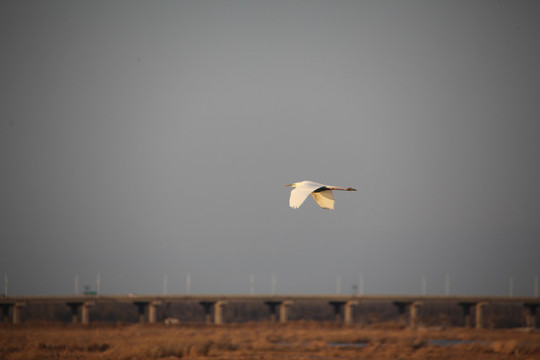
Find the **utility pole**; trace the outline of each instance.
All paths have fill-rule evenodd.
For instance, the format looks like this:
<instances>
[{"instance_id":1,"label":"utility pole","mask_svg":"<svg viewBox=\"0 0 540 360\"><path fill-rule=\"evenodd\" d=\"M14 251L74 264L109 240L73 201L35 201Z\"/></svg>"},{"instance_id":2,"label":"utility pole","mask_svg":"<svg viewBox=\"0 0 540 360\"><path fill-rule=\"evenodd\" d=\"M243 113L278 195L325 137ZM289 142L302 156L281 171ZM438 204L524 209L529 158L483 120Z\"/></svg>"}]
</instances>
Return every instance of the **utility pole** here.
<instances>
[{"instance_id":1,"label":"utility pole","mask_svg":"<svg viewBox=\"0 0 540 360\"><path fill-rule=\"evenodd\" d=\"M163 294L166 295L167 295L167 287L168 283L167 274L164 274L163 283Z\"/></svg>"},{"instance_id":2,"label":"utility pole","mask_svg":"<svg viewBox=\"0 0 540 360\"><path fill-rule=\"evenodd\" d=\"M510 276L509 281L509 296L513 296L513 276Z\"/></svg>"}]
</instances>

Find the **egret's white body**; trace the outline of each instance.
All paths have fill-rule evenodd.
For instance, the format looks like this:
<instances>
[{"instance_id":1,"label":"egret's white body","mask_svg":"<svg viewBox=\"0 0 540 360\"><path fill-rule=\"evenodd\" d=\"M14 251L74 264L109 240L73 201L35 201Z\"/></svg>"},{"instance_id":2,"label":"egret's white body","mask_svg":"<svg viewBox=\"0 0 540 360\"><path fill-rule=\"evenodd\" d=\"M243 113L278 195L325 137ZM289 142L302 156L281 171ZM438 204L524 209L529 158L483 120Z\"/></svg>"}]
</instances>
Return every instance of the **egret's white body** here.
<instances>
[{"instance_id":1,"label":"egret's white body","mask_svg":"<svg viewBox=\"0 0 540 360\"><path fill-rule=\"evenodd\" d=\"M353 191L357 190L353 188L348 188L326 185L310 181L303 181L287 185L285 187L295 187L291 192L289 202L290 207L294 209L299 208L306 198L311 194L320 207L326 209L334 209L334 202L335 202L332 190Z\"/></svg>"}]
</instances>

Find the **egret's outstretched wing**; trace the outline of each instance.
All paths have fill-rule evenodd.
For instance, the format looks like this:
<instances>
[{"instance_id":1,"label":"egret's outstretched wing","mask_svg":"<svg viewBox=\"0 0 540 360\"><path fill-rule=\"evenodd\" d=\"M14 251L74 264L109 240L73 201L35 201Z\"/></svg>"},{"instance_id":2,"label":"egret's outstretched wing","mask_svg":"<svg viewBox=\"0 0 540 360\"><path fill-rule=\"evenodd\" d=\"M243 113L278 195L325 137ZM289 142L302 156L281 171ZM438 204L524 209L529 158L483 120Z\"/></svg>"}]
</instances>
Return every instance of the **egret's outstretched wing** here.
<instances>
[{"instance_id":1,"label":"egret's outstretched wing","mask_svg":"<svg viewBox=\"0 0 540 360\"><path fill-rule=\"evenodd\" d=\"M290 195L289 204L291 208L295 209L299 208L304 201L313 190L312 190L308 188L295 188L291 191Z\"/></svg>"},{"instance_id":2,"label":"egret's outstretched wing","mask_svg":"<svg viewBox=\"0 0 540 360\"><path fill-rule=\"evenodd\" d=\"M311 193L314 199L321 208L334 210L334 204L335 200L334 199L333 192L330 190L324 190L326 191L315 192Z\"/></svg>"},{"instance_id":3,"label":"egret's outstretched wing","mask_svg":"<svg viewBox=\"0 0 540 360\"><path fill-rule=\"evenodd\" d=\"M311 193L321 187L321 184L310 182L303 182L302 185L296 187L292 190L290 195L289 204L291 208L295 209L301 206L301 205L309 195Z\"/></svg>"}]
</instances>

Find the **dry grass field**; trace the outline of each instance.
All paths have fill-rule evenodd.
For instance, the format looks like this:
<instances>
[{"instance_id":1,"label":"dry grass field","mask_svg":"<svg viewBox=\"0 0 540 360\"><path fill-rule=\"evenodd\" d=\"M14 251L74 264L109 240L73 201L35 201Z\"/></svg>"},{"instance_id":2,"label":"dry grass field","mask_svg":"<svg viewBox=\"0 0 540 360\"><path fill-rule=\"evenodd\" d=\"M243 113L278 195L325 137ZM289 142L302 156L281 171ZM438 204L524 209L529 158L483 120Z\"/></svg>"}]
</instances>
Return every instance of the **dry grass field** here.
<instances>
[{"instance_id":1,"label":"dry grass field","mask_svg":"<svg viewBox=\"0 0 540 360\"><path fill-rule=\"evenodd\" d=\"M330 323L310 322L293 322L286 324L252 323L220 325L184 324L169 326L159 324L111 325L93 324L89 326L57 324L22 324L17 326L6 324L0 326L0 359L10 360L21 359L166 359L267 359L315 359L371 359L375 360L398 359L474 359L483 360L506 359L540 359L540 333L515 329L495 330L478 330L459 328L429 328L409 330L393 324L381 324L368 327L344 326Z\"/></svg>"}]
</instances>

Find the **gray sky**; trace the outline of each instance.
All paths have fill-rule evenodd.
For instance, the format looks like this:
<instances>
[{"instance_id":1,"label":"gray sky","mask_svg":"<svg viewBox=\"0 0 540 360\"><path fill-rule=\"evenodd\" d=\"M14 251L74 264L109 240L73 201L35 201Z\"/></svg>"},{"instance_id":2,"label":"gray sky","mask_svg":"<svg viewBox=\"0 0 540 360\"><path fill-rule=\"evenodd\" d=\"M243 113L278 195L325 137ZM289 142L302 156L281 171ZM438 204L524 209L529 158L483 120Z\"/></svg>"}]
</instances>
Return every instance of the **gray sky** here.
<instances>
[{"instance_id":1,"label":"gray sky","mask_svg":"<svg viewBox=\"0 0 540 360\"><path fill-rule=\"evenodd\" d=\"M162 293L166 273L169 293L185 294L187 273L191 280L191 293L249 293L251 275L255 276L254 293L271 293L271 273L276 276L278 293L336 293L336 278L340 276L342 293L350 293L362 273L365 294L418 294L425 275L428 294L444 294L447 273L452 294L508 294L511 276L515 295L533 295L534 278L540 274L540 22L539 1L238 1L0 1L0 240L0 275L8 274L10 294L72 294L77 273L81 292L85 284L94 289L99 272L102 294ZM359 189L356 193L337 192L335 211L322 210L310 199L297 210L288 209L289 189L282 186L302 179Z\"/></svg>"}]
</instances>

